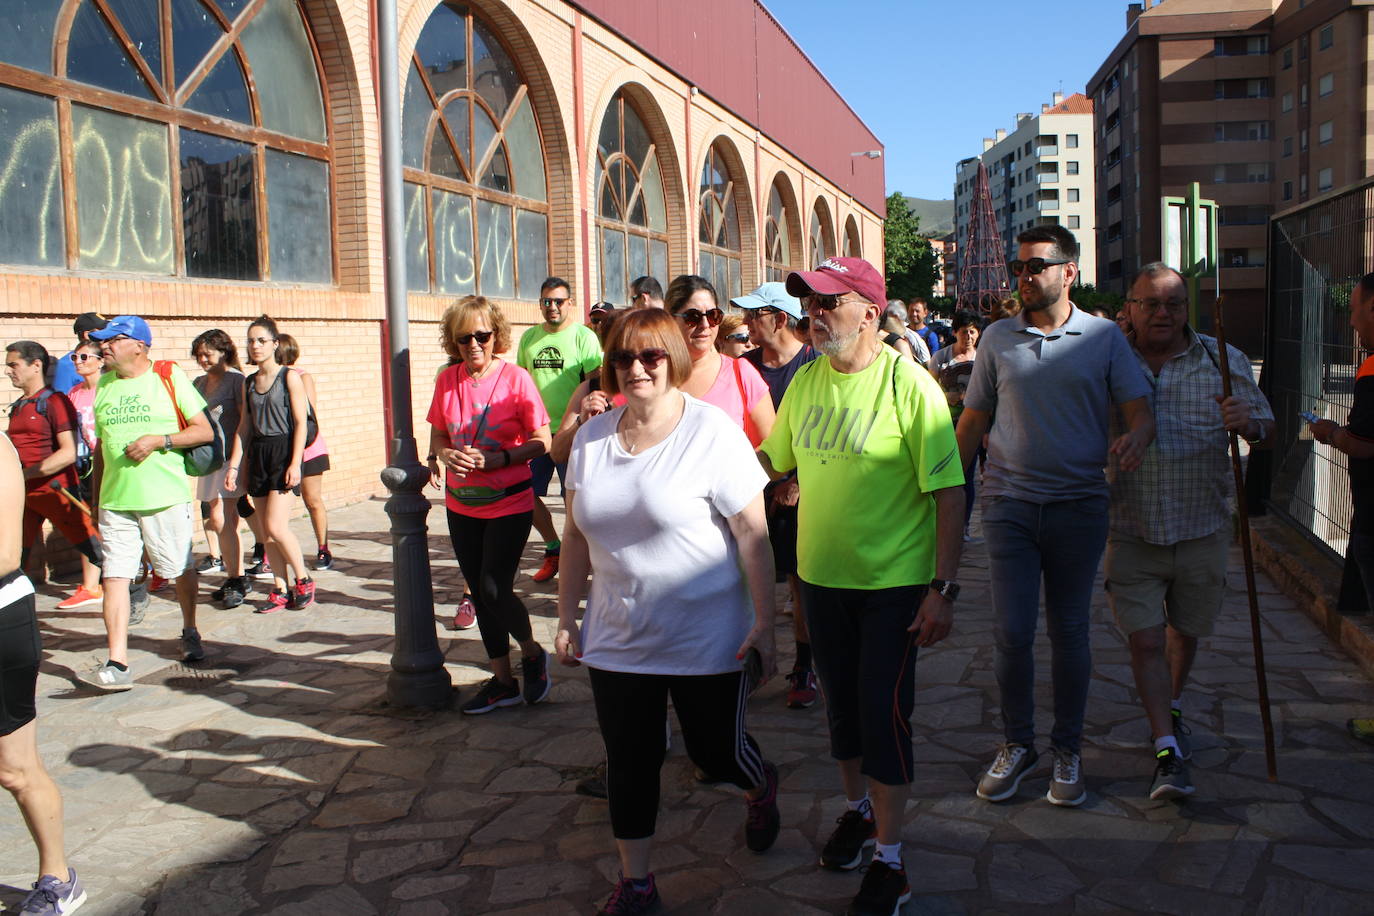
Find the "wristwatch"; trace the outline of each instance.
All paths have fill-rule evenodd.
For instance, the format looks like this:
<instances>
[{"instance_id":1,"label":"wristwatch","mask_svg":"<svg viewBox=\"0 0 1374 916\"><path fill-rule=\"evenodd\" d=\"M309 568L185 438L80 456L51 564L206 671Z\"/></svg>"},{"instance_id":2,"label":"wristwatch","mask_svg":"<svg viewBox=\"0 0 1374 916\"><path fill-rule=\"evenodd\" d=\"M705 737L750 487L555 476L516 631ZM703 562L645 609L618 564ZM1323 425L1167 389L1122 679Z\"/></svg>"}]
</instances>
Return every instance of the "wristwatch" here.
<instances>
[{"instance_id":1,"label":"wristwatch","mask_svg":"<svg viewBox=\"0 0 1374 916\"><path fill-rule=\"evenodd\" d=\"M956 600L960 591L960 586L957 582L938 579L932 579L929 586L931 591L942 596L951 602Z\"/></svg>"},{"instance_id":2,"label":"wristwatch","mask_svg":"<svg viewBox=\"0 0 1374 916\"><path fill-rule=\"evenodd\" d=\"M164 440L163 451L169 451L173 448L172 441L172 437L169 435L164 435Z\"/></svg>"}]
</instances>

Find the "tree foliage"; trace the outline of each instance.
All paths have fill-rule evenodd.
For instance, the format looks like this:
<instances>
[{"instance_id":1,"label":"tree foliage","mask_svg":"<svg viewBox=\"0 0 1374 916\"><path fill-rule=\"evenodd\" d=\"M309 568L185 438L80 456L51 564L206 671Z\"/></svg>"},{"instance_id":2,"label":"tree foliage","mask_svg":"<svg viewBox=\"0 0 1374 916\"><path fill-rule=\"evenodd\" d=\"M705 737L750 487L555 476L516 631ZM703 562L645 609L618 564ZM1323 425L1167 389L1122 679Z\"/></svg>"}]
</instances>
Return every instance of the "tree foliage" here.
<instances>
[{"instance_id":1,"label":"tree foliage","mask_svg":"<svg viewBox=\"0 0 1374 916\"><path fill-rule=\"evenodd\" d=\"M1086 311L1101 307L1111 315L1115 316L1124 305L1124 296L1105 290L1101 290L1089 283L1079 283L1070 290L1070 299L1080 308Z\"/></svg>"},{"instance_id":2,"label":"tree foliage","mask_svg":"<svg viewBox=\"0 0 1374 916\"><path fill-rule=\"evenodd\" d=\"M909 207L903 194L895 192L887 198L887 217L884 225L885 243L885 273L888 296L906 301L916 297L929 297L939 274L938 258L928 239L920 235L920 219Z\"/></svg>"}]
</instances>

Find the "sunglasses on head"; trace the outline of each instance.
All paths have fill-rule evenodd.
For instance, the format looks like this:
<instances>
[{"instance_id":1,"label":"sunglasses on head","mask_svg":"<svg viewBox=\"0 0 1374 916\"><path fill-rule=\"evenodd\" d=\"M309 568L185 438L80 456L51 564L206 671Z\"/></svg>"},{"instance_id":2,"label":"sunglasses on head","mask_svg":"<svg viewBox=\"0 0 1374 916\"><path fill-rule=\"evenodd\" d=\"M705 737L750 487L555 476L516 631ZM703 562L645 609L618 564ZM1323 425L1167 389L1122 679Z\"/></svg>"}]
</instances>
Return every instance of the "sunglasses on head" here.
<instances>
[{"instance_id":1,"label":"sunglasses on head","mask_svg":"<svg viewBox=\"0 0 1374 916\"><path fill-rule=\"evenodd\" d=\"M479 344L484 345L493 337L494 331L487 330L485 331L477 331L461 335L457 337L457 341L460 345L465 346L469 345L475 337Z\"/></svg>"},{"instance_id":2,"label":"sunglasses on head","mask_svg":"<svg viewBox=\"0 0 1374 916\"><path fill-rule=\"evenodd\" d=\"M705 319L711 327L719 326L725 314L717 307L704 312L697 309L687 309L680 312L675 316L689 326L695 326Z\"/></svg>"},{"instance_id":3,"label":"sunglasses on head","mask_svg":"<svg viewBox=\"0 0 1374 916\"><path fill-rule=\"evenodd\" d=\"M560 298L549 297L541 299L541 305L545 306L549 306L553 305L561 308L565 303L569 301L568 297Z\"/></svg>"},{"instance_id":4,"label":"sunglasses on head","mask_svg":"<svg viewBox=\"0 0 1374 916\"><path fill-rule=\"evenodd\" d=\"M652 371L669 356L664 348L646 348L636 353L625 350L617 350L609 352L606 358L610 365L617 370L629 370L637 359L645 369Z\"/></svg>"},{"instance_id":5,"label":"sunglasses on head","mask_svg":"<svg viewBox=\"0 0 1374 916\"><path fill-rule=\"evenodd\" d=\"M1013 276L1019 276L1024 270L1033 275L1042 273L1047 267L1061 265L1069 263L1071 259L1048 259L1036 257L1026 260L1016 259L1008 262L1008 268Z\"/></svg>"},{"instance_id":6,"label":"sunglasses on head","mask_svg":"<svg viewBox=\"0 0 1374 916\"><path fill-rule=\"evenodd\" d=\"M83 363L88 360L101 358L97 354L83 353L73 353L69 356L74 363Z\"/></svg>"}]
</instances>

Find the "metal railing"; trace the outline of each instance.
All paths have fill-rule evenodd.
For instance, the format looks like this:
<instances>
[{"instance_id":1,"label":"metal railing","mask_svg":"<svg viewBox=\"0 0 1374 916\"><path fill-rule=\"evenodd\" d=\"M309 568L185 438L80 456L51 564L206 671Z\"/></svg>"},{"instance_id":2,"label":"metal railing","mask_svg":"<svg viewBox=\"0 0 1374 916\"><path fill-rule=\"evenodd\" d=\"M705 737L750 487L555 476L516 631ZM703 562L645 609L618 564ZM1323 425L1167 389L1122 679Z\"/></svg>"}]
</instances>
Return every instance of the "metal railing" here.
<instances>
[{"instance_id":1,"label":"metal railing","mask_svg":"<svg viewBox=\"0 0 1374 916\"><path fill-rule=\"evenodd\" d=\"M1348 422L1356 372L1363 355L1350 325L1350 298L1355 282L1374 268L1374 178L1272 217L1269 226L1269 286L1263 386L1277 417L1277 441L1268 472L1268 505L1335 557L1344 557L1349 539L1352 505L1346 454L1313 441L1299 413L1307 410L1342 424Z\"/></svg>"}]
</instances>

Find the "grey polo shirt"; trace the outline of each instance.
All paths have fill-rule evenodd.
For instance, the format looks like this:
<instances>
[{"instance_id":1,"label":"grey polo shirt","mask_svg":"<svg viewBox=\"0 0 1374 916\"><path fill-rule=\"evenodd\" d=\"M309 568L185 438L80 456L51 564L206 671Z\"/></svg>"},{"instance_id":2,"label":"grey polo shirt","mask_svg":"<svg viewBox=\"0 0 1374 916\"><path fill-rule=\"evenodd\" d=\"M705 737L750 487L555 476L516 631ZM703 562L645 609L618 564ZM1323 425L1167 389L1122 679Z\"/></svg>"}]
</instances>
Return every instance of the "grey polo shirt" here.
<instances>
[{"instance_id":1,"label":"grey polo shirt","mask_svg":"<svg viewBox=\"0 0 1374 916\"><path fill-rule=\"evenodd\" d=\"M965 407L993 414L983 492L987 496L1007 496L1039 504L1109 494L1104 469L1108 459L1110 406L1149 396L1151 388L1122 332L1114 322L1087 314L1074 306L1064 325L1046 333L1028 325L1022 315L992 323L978 340L977 358L964 401Z\"/></svg>"}]
</instances>

